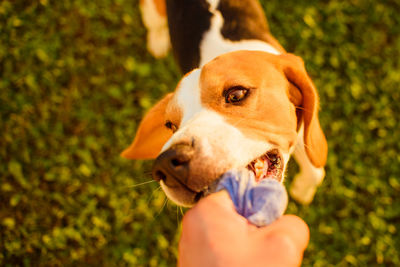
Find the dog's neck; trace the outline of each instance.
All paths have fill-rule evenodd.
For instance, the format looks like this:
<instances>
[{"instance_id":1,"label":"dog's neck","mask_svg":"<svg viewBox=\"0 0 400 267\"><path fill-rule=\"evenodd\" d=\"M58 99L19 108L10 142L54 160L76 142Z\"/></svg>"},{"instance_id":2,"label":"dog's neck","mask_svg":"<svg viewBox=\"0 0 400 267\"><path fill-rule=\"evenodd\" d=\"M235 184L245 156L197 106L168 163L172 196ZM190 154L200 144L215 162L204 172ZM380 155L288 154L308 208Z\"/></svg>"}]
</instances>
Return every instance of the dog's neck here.
<instances>
[{"instance_id":1,"label":"dog's neck","mask_svg":"<svg viewBox=\"0 0 400 267\"><path fill-rule=\"evenodd\" d=\"M200 44L200 59L199 66L201 67L208 62L220 55L229 52L240 50L255 50L268 52L274 54L279 54L278 50L276 49L270 44L261 39L251 38L252 36L257 37L261 37L264 32L252 32L251 30L247 31L243 30L241 34L247 38L240 39L239 35L226 30L224 35L224 29L230 28L228 24L233 22L230 20L225 20L222 11L218 9L213 11L213 15L211 19L211 25L208 31L204 33L203 38Z\"/></svg>"},{"instance_id":2,"label":"dog's neck","mask_svg":"<svg viewBox=\"0 0 400 267\"><path fill-rule=\"evenodd\" d=\"M222 0L202 0L198 1L186 0L167 0L168 20L172 45L176 57L182 71L185 73L195 68L200 67L219 55L229 52L239 50L257 50L277 54L284 52L283 48L279 44L269 33L266 20L258 1L237 1L232 5L232 1Z\"/></svg>"}]
</instances>

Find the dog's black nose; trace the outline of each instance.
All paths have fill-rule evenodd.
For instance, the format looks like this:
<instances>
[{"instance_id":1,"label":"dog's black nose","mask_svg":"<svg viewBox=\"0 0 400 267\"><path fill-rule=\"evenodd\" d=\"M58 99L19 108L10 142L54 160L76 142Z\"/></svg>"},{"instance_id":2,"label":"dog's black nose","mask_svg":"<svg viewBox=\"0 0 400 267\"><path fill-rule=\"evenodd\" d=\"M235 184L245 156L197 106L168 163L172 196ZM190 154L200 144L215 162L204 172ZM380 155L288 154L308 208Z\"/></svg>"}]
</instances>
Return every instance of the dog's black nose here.
<instances>
[{"instance_id":1,"label":"dog's black nose","mask_svg":"<svg viewBox=\"0 0 400 267\"><path fill-rule=\"evenodd\" d=\"M192 145L188 144L176 144L170 148L159 155L154 163L152 172L154 180L160 181L162 180L167 186L172 187L177 185L177 182L185 185L187 181L189 173L189 164L194 154L194 149Z\"/></svg>"}]
</instances>

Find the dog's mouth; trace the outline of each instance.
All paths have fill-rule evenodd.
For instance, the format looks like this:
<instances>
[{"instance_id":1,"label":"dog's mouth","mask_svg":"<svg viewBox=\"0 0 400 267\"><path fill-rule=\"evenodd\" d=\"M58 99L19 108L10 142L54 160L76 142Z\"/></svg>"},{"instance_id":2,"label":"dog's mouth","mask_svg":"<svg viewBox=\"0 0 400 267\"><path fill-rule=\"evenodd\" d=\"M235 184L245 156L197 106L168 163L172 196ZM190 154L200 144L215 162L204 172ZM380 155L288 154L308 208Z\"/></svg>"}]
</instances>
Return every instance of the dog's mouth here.
<instances>
[{"instance_id":1,"label":"dog's mouth","mask_svg":"<svg viewBox=\"0 0 400 267\"><path fill-rule=\"evenodd\" d=\"M282 156L277 149L272 149L256 159L252 161L247 165L247 169L253 172L256 180L258 182L264 179L274 179L281 183L283 176L284 162ZM203 197L208 195L213 192L214 192L220 179L216 179L212 184L207 186L199 192L195 192L195 202L196 202Z\"/></svg>"},{"instance_id":2,"label":"dog's mouth","mask_svg":"<svg viewBox=\"0 0 400 267\"><path fill-rule=\"evenodd\" d=\"M247 165L247 169L248 169L254 173L256 181L258 182L264 179L274 179L280 182L282 181L284 162L282 157L278 150L279 149L272 149L260 157L254 160Z\"/></svg>"}]
</instances>

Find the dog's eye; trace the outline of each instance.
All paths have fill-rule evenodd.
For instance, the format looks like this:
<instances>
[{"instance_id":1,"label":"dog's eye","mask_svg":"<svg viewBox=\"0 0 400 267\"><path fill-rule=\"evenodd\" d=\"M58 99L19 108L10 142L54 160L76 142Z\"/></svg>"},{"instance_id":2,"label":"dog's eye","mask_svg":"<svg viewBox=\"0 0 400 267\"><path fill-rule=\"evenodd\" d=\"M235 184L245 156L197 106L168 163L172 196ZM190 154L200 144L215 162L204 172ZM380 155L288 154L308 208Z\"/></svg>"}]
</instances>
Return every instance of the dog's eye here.
<instances>
[{"instance_id":1,"label":"dog's eye","mask_svg":"<svg viewBox=\"0 0 400 267\"><path fill-rule=\"evenodd\" d=\"M225 102L228 103L233 103L231 104L237 103L241 101L247 97L248 93L249 90L245 88L238 86L239 87L234 87L227 90L225 94Z\"/></svg>"},{"instance_id":2,"label":"dog's eye","mask_svg":"<svg viewBox=\"0 0 400 267\"><path fill-rule=\"evenodd\" d=\"M165 126L169 129L170 129L174 132L176 132L178 128L177 126L170 121L166 121Z\"/></svg>"}]
</instances>

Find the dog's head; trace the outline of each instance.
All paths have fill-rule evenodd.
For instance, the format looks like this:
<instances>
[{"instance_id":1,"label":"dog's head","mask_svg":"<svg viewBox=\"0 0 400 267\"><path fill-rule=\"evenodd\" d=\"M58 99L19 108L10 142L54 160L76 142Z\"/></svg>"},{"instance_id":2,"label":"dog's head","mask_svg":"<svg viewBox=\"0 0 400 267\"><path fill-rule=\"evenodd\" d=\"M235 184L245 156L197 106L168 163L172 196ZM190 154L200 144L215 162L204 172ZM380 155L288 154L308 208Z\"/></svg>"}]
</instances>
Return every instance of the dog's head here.
<instances>
[{"instance_id":1,"label":"dog's head","mask_svg":"<svg viewBox=\"0 0 400 267\"><path fill-rule=\"evenodd\" d=\"M186 206L192 205L213 186L215 181L225 172L231 169L247 167L255 172L257 179L272 178L282 181L284 172L290 154L294 149L301 124L304 128L304 142L307 155L314 166L320 167L325 164L327 152L327 144L318 120L318 96L315 88L307 74L301 59L291 54L276 55L255 51L237 51L219 56L201 68L188 73L179 83L174 93L168 94L151 109L140 124L134 142L121 154L128 159L148 159L157 157L153 169L153 177L160 182L167 195L178 204Z\"/></svg>"}]
</instances>

